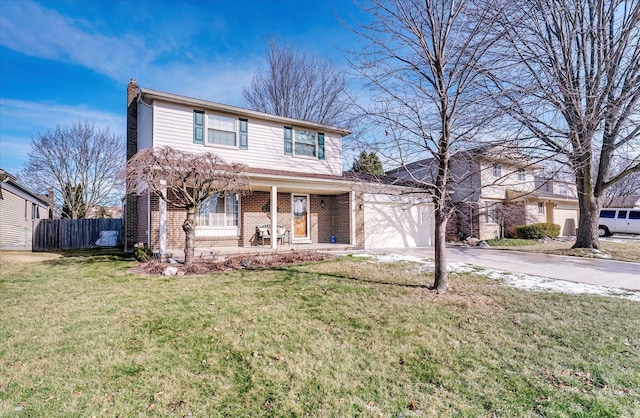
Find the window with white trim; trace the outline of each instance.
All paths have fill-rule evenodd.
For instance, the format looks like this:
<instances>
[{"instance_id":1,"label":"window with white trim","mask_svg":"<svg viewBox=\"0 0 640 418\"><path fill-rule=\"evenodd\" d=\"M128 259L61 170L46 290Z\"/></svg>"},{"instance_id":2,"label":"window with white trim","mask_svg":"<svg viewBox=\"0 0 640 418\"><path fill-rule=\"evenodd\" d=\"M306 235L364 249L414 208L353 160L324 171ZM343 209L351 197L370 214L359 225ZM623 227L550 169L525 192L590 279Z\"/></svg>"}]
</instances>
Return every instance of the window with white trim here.
<instances>
[{"instance_id":1,"label":"window with white trim","mask_svg":"<svg viewBox=\"0 0 640 418\"><path fill-rule=\"evenodd\" d=\"M207 114L207 145L221 145L233 147L237 147L236 124L236 120L233 118L217 115Z\"/></svg>"},{"instance_id":2,"label":"window with white trim","mask_svg":"<svg viewBox=\"0 0 640 418\"><path fill-rule=\"evenodd\" d=\"M325 158L325 138L324 133L318 133L308 130L289 127L284 127L284 154L289 155L316 158L323 161Z\"/></svg>"},{"instance_id":3,"label":"window with white trim","mask_svg":"<svg viewBox=\"0 0 640 418\"><path fill-rule=\"evenodd\" d=\"M538 214L545 214L545 206L546 206L544 202L538 202Z\"/></svg>"},{"instance_id":4,"label":"window with white trim","mask_svg":"<svg viewBox=\"0 0 640 418\"><path fill-rule=\"evenodd\" d=\"M238 226L238 216L239 208L238 195L234 193L219 193L208 198L199 205L198 210L198 226L203 227L227 227Z\"/></svg>"},{"instance_id":5,"label":"window with white trim","mask_svg":"<svg viewBox=\"0 0 640 418\"><path fill-rule=\"evenodd\" d=\"M519 181L523 181L526 180L526 173L524 168L519 168L517 172L518 178Z\"/></svg>"},{"instance_id":6,"label":"window with white trim","mask_svg":"<svg viewBox=\"0 0 640 418\"><path fill-rule=\"evenodd\" d=\"M502 169L501 164L493 164L492 171L493 176L496 177L501 177L502 173Z\"/></svg>"},{"instance_id":7,"label":"window with white trim","mask_svg":"<svg viewBox=\"0 0 640 418\"><path fill-rule=\"evenodd\" d=\"M206 113L201 110L194 110L194 117L193 121L194 129L194 143L212 146L220 146L248 150L248 120L243 118L237 118L210 113Z\"/></svg>"}]
</instances>

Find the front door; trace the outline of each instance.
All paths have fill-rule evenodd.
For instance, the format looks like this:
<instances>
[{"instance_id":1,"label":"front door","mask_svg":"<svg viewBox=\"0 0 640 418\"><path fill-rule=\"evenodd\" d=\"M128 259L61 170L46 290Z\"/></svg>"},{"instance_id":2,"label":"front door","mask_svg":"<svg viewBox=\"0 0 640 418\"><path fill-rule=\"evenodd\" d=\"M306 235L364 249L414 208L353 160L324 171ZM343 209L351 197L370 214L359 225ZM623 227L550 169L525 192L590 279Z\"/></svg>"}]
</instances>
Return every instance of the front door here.
<instances>
[{"instance_id":1,"label":"front door","mask_svg":"<svg viewBox=\"0 0 640 418\"><path fill-rule=\"evenodd\" d=\"M308 195L293 195L293 203L292 207L293 211L293 239L300 239L309 238L308 229Z\"/></svg>"}]
</instances>

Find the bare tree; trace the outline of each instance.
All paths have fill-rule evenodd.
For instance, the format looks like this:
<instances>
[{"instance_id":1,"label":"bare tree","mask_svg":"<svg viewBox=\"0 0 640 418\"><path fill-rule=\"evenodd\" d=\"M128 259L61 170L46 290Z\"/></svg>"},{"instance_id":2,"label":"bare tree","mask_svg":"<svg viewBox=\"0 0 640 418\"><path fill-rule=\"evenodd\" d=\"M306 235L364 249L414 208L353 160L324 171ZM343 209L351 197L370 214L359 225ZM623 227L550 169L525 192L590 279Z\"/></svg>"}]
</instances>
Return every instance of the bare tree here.
<instances>
[{"instance_id":1,"label":"bare tree","mask_svg":"<svg viewBox=\"0 0 640 418\"><path fill-rule=\"evenodd\" d=\"M483 109L484 105L477 83L480 73L477 68L484 65L483 57L495 40L490 30L497 7L486 2L443 0L372 0L365 10L371 19L371 23L362 23L355 31L369 43L364 50L356 53L353 66L363 77L372 93L371 103L362 109L367 121L379 131L376 148L387 160L404 167L414 181L429 189L435 203L435 275L434 288L440 293L447 292L448 286L445 253L446 224L454 209L451 203L450 164L454 153L475 137L490 117ZM429 158L429 166L414 171L407 163Z\"/></svg>"},{"instance_id":2,"label":"bare tree","mask_svg":"<svg viewBox=\"0 0 640 418\"><path fill-rule=\"evenodd\" d=\"M607 189L631 173L640 171L640 0L523 0L512 2L514 7L503 18L505 47L498 59L505 65L499 72L493 71L493 87L499 91L498 102L501 109L507 113L537 141L537 147L559 156L575 175L580 212L575 248L599 248L598 231L598 214L604 200ZM613 159L626 162L614 170Z\"/></svg>"},{"instance_id":3,"label":"bare tree","mask_svg":"<svg viewBox=\"0 0 640 418\"><path fill-rule=\"evenodd\" d=\"M615 207L634 203L640 200L640 172L634 172L625 177L608 188L603 204L603 207Z\"/></svg>"},{"instance_id":4,"label":"bare tree","mask_svg":"<svg viewBox=\"0 0 640 418\"><path fill-rule=\"evenodd\" d=\"M183 208L186 212L186 218L182 226L185 233L185 264L191 263L194 257L195 241L196 216L199 205L211 196L221 192L241 192L248 189L248 178L242 173L244 166L237 164L228 164L212 153L201 153L195 154L177 150L169 147L143 149L127 162L126 177L128 193L152 193L176 208Z\"/></svg>"},{"instance_id":5,"label":"bare tree","mask_svg":"<svg viewBox=\"0 0 640 418\"><path fill-rule=\"evenodd\" d=\"M243 88L243 96L251 108L268 113L327 125L338 126L345 123L349 106L346 93L346 76L334 63L322 59L311 53L301 52L290 47L281 45L275 40L270 40L266 52L267 67L265 71L259 69L253 77L251 88Z\"/></svg>"},{"instance_id":6,"label":"bare tree","mask_svg":"<svg viewBox=\"0 0 640 418\"><path fill-rule=\"evenodd\" d=\"M123 190L121 175L124 165L124 142L122 138L111 133L109 128L95 129L94 125L86 121L74 123L71 127L57 127L55 131L48 131L32 139L32 149L29 153L25 169L20 172L20 180L34 190L44 193L54 190L55 204L58 208L66 208L68 217L75 219L83 217L87 210L99 205L109 205L117 202Z\"/></svg>"}]
</instances>

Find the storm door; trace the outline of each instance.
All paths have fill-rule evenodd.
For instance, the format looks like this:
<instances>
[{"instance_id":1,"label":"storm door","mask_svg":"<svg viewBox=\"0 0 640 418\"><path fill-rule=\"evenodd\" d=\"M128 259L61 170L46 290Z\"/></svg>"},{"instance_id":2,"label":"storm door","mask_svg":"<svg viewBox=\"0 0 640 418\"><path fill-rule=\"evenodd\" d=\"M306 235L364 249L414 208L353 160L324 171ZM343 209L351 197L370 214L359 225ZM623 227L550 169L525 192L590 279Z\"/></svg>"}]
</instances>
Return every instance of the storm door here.
<instances>
[{"instance_id":1,"label":"storm door","mask_svg":"<svg viewBox=\"0 0 640 418\"><path fill-rule=\"evenodd\" d=\"M309 221L308 214L308 207L309 195L292 195L293 203L292 207L293 211L293 239L300 239L309 238L309 229L308 225Z\"/></svg>"}]
</instances>

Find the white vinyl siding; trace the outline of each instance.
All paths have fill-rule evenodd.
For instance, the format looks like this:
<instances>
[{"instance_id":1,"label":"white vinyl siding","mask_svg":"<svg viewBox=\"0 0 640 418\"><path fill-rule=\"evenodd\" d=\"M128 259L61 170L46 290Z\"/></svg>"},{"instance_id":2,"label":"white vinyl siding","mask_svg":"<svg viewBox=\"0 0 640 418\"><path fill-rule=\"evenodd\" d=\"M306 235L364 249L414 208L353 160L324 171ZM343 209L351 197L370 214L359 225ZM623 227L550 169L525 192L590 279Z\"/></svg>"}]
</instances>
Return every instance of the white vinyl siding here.
<instances>
[{"instance_id":1,"label":"white vinyl siding","mask_svg":"<svg viewBox=\"0 0 640 418\"><path fill-rule=\"evenodd\" d=\"M32 248L32 237L33 225L34 215L39 215L39 219L48 218L48 209L23 197L21 191L12 192L11 185L4 184L1 191L0 206L0 249L11 250L25 250L30 251Z\"/></svg>"},{"instance_id":2,"label":"white vinyl siding","mask_svg":"<svg viewBox=\"0 0 640 418\"><path fill-rule=\"evenodd\" d=\"M340 135L333 133L324 132L324 160L309 158L293 158L284 154L283 131L283 126L281 122L253 119L248 120L251 144L248 151L235 148L221 147L207 147L193 142L193 108L174 104L156 101L153 106L154 111L153 120L153 147L170 146L187 152L213 152L226 161L245 164L250 167L294 172L333 175L342 175L342 148Z\"/></svg>"}]
</instances>

